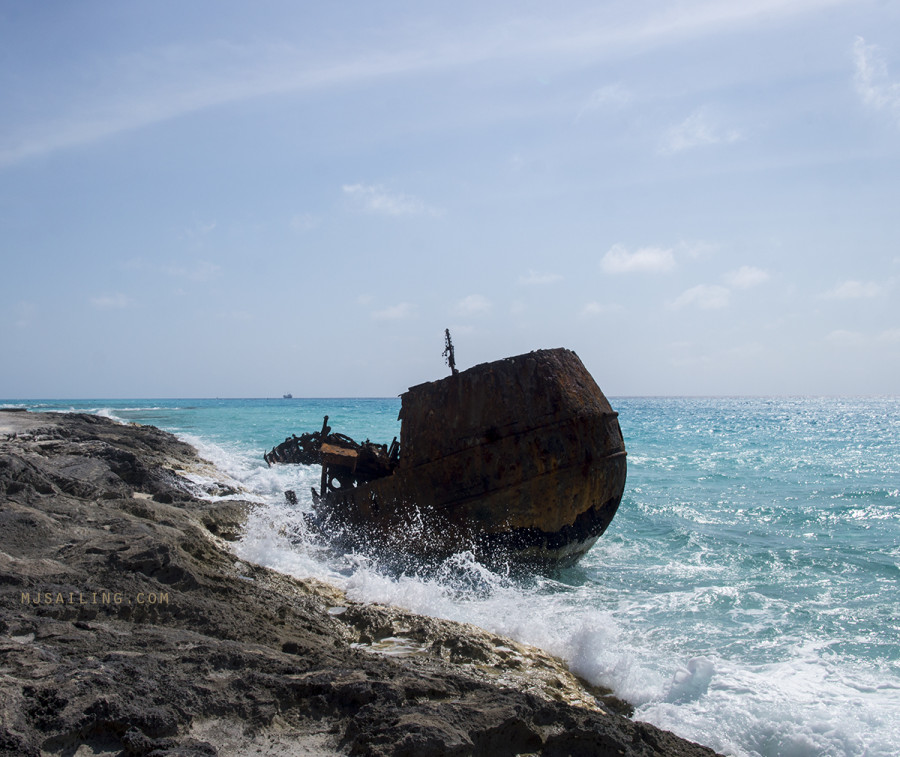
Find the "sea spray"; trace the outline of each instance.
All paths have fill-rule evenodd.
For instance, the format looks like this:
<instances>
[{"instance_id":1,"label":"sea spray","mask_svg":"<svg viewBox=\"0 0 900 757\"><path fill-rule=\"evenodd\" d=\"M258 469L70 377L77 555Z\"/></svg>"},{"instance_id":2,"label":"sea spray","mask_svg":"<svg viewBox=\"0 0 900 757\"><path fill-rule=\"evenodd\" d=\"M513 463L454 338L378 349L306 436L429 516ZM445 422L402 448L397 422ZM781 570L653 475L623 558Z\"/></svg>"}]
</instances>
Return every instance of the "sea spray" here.
<instances>
[{"instance_id":1,"label":"sea spray","mask_svg":"<svg viewBox=\"0 0 900 757\"><path fill-rule=\"evenodd\" d=\"M401 570L371 555L333 550L325 535L309 531L303 514L311 509L309 487L318 484L317 468L265 465L261 454L290 433L319 428L326 413L349 435L386 443L397 434L399 400L148 400L22 403L34 409L103 412L127 422L151 423L190 439L206 457L241 484L255 503L237 556L298 576L312 576L341 585L355 599L399 604L419 612L470 622L552 651L590 682L609 686L636 706L636 716L729 754L756 756L893 756L900 739L900 512L900 401L894 399L628 399L615 400L629 451L629 479L622 505L609 530L577 566L549 576L525 576L480 565L465 553L421 572L408 565ZM284 501L287 488L299 494L297 507Z\"/></svg>"}]
</instances>

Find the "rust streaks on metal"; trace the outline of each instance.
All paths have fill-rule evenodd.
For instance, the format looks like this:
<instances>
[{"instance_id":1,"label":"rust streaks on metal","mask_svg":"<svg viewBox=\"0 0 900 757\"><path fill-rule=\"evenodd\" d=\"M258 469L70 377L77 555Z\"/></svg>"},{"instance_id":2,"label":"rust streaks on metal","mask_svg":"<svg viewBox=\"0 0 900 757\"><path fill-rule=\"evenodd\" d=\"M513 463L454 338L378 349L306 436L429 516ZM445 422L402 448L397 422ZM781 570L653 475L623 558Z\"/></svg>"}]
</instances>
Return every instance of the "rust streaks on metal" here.
<instances>
[{"instance_id":1,"label":"rust streaks on metal","mask_svg":"<svg viewBox=\"0 0 900 757\"><path fill-rule=\"evenodd\" d=\"M617 415L574 351L542 350L477 366L433 382L413 386L401 396L401 435L391 445L359 444L329 430L326 419L321 432L290 438L266 455L267 462L312 462L323 466L321 492L313 495L321 515L360 533L409 550L452 553L468 548L485 554L501 548L528 559L571 563L587 550L609 525L623 495L626 472L625 448ZM411 521L424 525L427 535L418 541L407 538Z\"/></svg>"}]
</instances>

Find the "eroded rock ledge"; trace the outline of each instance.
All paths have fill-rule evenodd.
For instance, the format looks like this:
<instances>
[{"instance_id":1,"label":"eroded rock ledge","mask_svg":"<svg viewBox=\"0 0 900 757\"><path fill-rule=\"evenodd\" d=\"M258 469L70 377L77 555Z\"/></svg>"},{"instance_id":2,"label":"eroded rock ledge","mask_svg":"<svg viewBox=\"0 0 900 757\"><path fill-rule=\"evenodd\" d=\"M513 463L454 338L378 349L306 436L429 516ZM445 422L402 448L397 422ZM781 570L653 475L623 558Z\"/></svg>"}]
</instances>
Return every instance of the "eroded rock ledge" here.
<instances>
[{"instance_id":1,"label":"eroded rock ledge","mask_svg":"<svg viewBox=\"0 0 900 757\"><path fill-rule=\"evenodd\" d=\"M200 492L184 475L193 471L216 475L190 446L153 427L120 425L97 416L0 412L0 736L0 755L196 755L292 754L439 755L713 755L712 751L620 714L622 704L573 677L561 662L542 652L470 626L418 616L393 608L349 602L337 589L314 581L300 581L236 559L227 544L238 537L249 503L236 499L210 503L203 494L240 496L225 483Z\"/></svg>"}]
</instances>

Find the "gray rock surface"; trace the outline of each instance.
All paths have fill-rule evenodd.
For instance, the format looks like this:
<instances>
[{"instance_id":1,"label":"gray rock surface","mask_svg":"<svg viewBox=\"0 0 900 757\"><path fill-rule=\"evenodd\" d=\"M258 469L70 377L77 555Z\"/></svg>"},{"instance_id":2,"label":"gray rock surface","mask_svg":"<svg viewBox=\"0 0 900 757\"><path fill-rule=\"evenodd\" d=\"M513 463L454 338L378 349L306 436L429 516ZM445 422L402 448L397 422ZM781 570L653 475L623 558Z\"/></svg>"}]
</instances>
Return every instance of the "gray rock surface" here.
<instances>
[{"instance_id":1,"label":"gray rock surface","mask_svg":"<svg viewBox=\"0 0 900 757\"><path fill-rule=\"evenodd\" d=\"M200 492L184 473L217 474L190 446L153 427L121 425L96 416L0 412L0 756L77 755L193 756L262 754L277 755L712 755L712 751L620 714L625 705L573 677L559 659L470 626L413 615L396 608L352 603L336 589L313 581L301 581L238 560L228 547L238 536L249 505L226 482ZM236 498L214 503L202 497L211 494Z\"/></svg>"}]
</instances>

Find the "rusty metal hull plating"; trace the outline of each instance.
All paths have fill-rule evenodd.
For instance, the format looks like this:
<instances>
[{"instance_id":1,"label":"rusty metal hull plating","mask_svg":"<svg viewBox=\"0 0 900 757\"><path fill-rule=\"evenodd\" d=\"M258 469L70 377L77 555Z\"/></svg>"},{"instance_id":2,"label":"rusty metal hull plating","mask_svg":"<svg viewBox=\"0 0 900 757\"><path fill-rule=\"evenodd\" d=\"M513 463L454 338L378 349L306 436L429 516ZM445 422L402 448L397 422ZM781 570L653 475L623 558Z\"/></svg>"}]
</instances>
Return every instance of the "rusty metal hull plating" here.
<instances>
[{"instance_id":1,"label":"rusty metal hull plating","mask_svg":"<svg viewBox=\"0 0 900 757\"><path fill-rule=\"evenodd\" d=\"M330 523L344 526L366 543L413 554L440 556L471 549L480 559L505 559L562 565L576 562L607 528L621 502L626 476L626 453L616 414L574 351L543 350L482 365L409 390L402 396L400 457L391 474L362 483L351 483L337 458L330 464L323 461L323 493L315 496L317 512Z\"/></svg>"}]
</instances>

